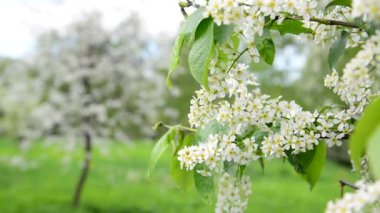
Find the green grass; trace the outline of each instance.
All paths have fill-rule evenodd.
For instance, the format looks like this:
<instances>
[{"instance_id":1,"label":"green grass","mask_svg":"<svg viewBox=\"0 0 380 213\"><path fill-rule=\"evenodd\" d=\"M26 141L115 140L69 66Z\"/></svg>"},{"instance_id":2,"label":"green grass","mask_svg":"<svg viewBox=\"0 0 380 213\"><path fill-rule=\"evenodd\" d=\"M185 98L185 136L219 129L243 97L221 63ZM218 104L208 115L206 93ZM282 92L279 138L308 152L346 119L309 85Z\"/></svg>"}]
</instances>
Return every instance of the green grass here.
<instances>
[{"instance_id":1,"label":"green grass","mask_svg":"<svg viewBox=\"0 0 380 213\"><path fill-rule=\"evenodd\" d=\"M78 150L71 154L72 160L69 164L64 165L62 159L70 155L63 151L61 146L52 146L46 147L40 143L34 144L28 153L22 153L13 142L2 140L0 144L0 170L0 212L106 212L213 212L213 206L204 203L198 195L194 188L185 193L177 189L171 180L169 174L169 154L164 156L157 165L153 182L149 181L146 175L152 144L144 142L129 144L114 143L108 146L108 155L101 154L98 143L94 148L94 155L89 176L83 193L80 207L74 211L70 206L71 196L79 174L82 152ZM248 212L323 212L327 201L339 197L340 189L338 182L339 179L354 181L356 177L346 169L331 162L327 163L320 181L311 193L308 186L293 170L288 164L281 161L267 161L264 175L257 165L249 168L253 183L252 187L253 193L250 199ZM3 160L15 154L21 155L29 162L37 162L39 166L24 171L17 167L10 166Z\"/></svg>"}]
</instances>

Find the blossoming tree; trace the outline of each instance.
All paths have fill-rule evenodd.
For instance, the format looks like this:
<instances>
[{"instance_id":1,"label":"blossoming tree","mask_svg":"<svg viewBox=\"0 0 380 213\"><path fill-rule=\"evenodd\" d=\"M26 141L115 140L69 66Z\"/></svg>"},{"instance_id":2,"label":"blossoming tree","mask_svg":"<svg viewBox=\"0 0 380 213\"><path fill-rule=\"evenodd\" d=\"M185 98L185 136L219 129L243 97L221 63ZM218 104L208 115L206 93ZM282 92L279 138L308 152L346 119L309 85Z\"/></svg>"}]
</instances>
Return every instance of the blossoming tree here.
<instances>
[{"instance_id":1,"label":"blossoming tree","mask_svg":"<svg viewBox=\"0 0 380 213\"><path fill-rule=\"evenodd\" d=\"M73 197L73 205L77 206L79 202L81 191L89 171L94 140L98 138L108 140L127 141L131 138L139 136L152 136L153 132L149 124L156 120L165 118L159 110L164 108L164 100L167 96L164 77L155 71L154 60L156 54L148 51L152 41L140 26L139 20L134 16L127 19L114 29L106 30L101 24L100 14L92 13L85 16L83 20L73 23L64 31L54 31L42 34L37 43L35 55L24 62L17 63L5 71L3 80L5 87L1 103L5 114L11 120L13 115L23 112L22 117L17 125L18 132L22 137L30 140L53 135L84 139L85 157L80 178ZM170 119L170 114L166 118Z\"/></svg>"},{"instance_id":2,"label":"blossoming tree","mask_svg":"<svg viewBox=\"0 0 380 213\"><path fill-rule=\"evenodd\" d=\"M379 203L380 196L379 177L379 157L380 123L379 88L376 80L380 74L380 27L380 2L376 0L335 0L328 2L313 0L212 0L205 1L189 0L178 3L182 12L186 18L173 49L171 66L168 79L179 63L179 55L183 46L187 45L191 48L188 58L190 71L194 78L201 86L191 101L191 106L188 118L191 127L163 125L170 130L157 142L152 154L150 172L160 156L171 143L174 148L174 154L171 167L173 179L180 187L186 187L192 178L198 191L207 200L212 199L213 191L217 191L215 212L242 212L246 209L251 191L251 181L245 173L246 167L256 162L264 165L264 160L285 159L302 175L312 188L318 181L326 156L326 148L341 145L345 139L350 139L350 152L356 170L364 170L366 174L361 184L351 185L358 190L355 194L348 194L341 200L329 203L326 212L361 212L364 208ZM330 47L328 58L331 73L325 77L325 86L331 89L347 105L343 107L328 106L313 112L304 110L294 101L286 101L279 97L271 97L262 93L254 73L248 72L248 64L263 61L269 64L273 63L276 50L273 38L274 33L294 35L323 46ZM340 75L335 69L336 64L347 48L359 47L360 51L356 55L345 67ZM249 56L249 61L241 62L243 55Z\"/></svg>"}]
</instances>

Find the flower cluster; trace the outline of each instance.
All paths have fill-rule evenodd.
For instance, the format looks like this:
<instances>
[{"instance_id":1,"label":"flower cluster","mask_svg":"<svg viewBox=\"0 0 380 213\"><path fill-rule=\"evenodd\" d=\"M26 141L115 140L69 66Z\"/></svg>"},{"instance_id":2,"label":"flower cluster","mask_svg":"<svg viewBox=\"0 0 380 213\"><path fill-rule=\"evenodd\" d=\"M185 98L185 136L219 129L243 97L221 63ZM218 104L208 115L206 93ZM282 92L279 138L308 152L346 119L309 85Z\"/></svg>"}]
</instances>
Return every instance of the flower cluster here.
<instances>
[{"instance_id":1,"label":"flower cluster","mask_svg":"<svg viewBox=\"0 0 380 213\"><path fill-rule=\"evenodd\" d=\"M368 19L379 22L378 21L380 18L380 2L377 0L353 0L353 9L354 7L353 14L355 16L364 16L362 17L366 20Z\"/></svg>"},{"instance_id":2,"label":"flower cluster","mask_svg":"<svg viewBox=\"0 0 380 213\"><path fill-rule=\"evenodd\" d=\"M227 25L232 24L236 27L234 36L238 36L243 41L241 45L247 47L243 51L231 41L219 46L218 51L223 53L223 57L214 59L210 65L209 87L198 90L191 101L190 112L188 116L190 125L198 130L206 129L215 124L221 125L219 130L213 133L196 145L186 146L178 152L178 159L183 169L192 170L199 164L206 165L205 170L196 171L203 175L222 174L221 182L226 190L237 181L224 175L224 164L247 165L251 162L260 159L286 158L290 156L306 152L313 149L321 143L325 143L329 147L341 145L343 140L353 131L353 122L361 113L373 95L373 74L370 69L380 70L375 64L379 63L380 39L379 33L369 39L367 34L361 30L355 25L352 29L345 29L349 35L346 47L352 47L362 44L363 39L368 39L365 43L362 50L345 68L341 78L336 71L325 78L325 85L333 90L348 105L347 109L330 108L325 110L311 112L303 110L296 102L283 100L281 97L273 98L261 92L257 81L254 75L248 71L248 65L237 62L245 50L249 53L253 62L258 62L260 55L255 42L266 34L267 25L275 24L280 25L288 20L297 20L312 31L311 35L315 42L323 45L332 43L343 29L337 23L353 20L352 9L347 7L337 6L330 7L327 11L321 11L317 1L287 0L276 1L272 0L211 0L203 4L206 9L206 16L211 16L217 25ZM225 191L219 191L217 211L238 212L245 208L246 202L235 202L240 206L236 210L230 205ZM229 197L235 197L238 192L230 190L234 193ZM336 20L335 24L328 20ZM236 57L237 51L241 54Z\"/></svg>"},{"instance_id":3,"label":"flower cluster","mask_svg":"<svg viewBox=\"0 0 380 213\"><path fill-rule=\"evenodd\" d=\"M225 24L236 23L242 21L242 19L250 17L251 21L259 17L269 16L273 19L282 19L286 17L286 14L292 14L297 15L303 17L303 19L308 20L317 14L317 9L318 1L288 0L242 0L238 1L230 0L211 0L206 7L207 9L207 13L211 15L215 19L215 23L220 24Z\"/></svg>"},{"instance_id":4,"label":"flower cluster","mask_svg":"<svg viewBox=\"0 0 380 213\"><path fill-rule=\"evenodd\" d=\"M376 212L380 211L379 206L375 206L376 204L378 205L380 201L380 182L370 183L365 183L361 181L356 184L359 188L356 192L352 193L346 193L343 198L334 202L329 202L327 206L326 213L356 213L363 212L367 208L372 207L372 212Z\"/></svg>"},{"instance_id":5,"label":"flower cluster","mask_svg":"<svg viewBox=\"0 0 380 213\"><path fill-rule=\"evenodd\" d=\"M311 35L310 33L307 37L310 39L313 39L316 44L321 44L323 47L327 45L331 45L331 43L337 39L341 30L340 26L334 25L328 25L322 24L316 21L305 22L305 26L313 30L315 32ZM353 20L352 15L352 8L340 6L336 6L331 8L327 11L318 11L314 18L322 20L333 20L342 21ZM355 47L362 43L362 40L368 37L367 33L357 28L352 28L354 29L349 29L350 33L347 42L346 46L347 48L351 47Z\"/></svg>"},{"instance_id":6,"label":"flower cluster","mask_svg":"<svg viewBox=\"0 0 380 213\"><path fill-rule=\"evenodd\" d=\"M335 93L340 96L341 99L350 106L350 112L353 114L360 114L368 103L373 94L371 89L374 83L375 74L380 69L379 65L380 59L380 32L373 36L366 42L361 51L357 54L355 58L348 63L344 69L342 77L339 77L338 73L335 71L330 75L325 78L325 86L332 88Z\"/></svg>"},{"instance_id":7,"label":"flower cluster","mask_svg":"<svg viewBox=\"0 0 380 213\"><path fill-rule=\"evenodd\" d=\"M247 138L239 142L239 144L236 143L236 137L232 135L217 135L213 134L208 137L207 141L199 145L195 146L189 146L182 149L178 152L178 160L180 161L182 169L184 167L188 170L192 170L198 164L204 164L212 171L218 172L222 171L219 162L221 161L226 162L230 162L235 163L241 165L246 165L255 160L259 158L257 151L258 146L255 142L255 137ZM203 171L198 171L202 174L210 174Z\"/></svg>"},{"instance_id":8,"label":"flower cluster","mask_svg":"<svg viewBox=\"0 0 380 213\"><path fill-rule=\"evenodd\" d=\"M183 168L184 164L187 170L191 170L199 163L205 163L212 169L216 167L217 160L216 157L217 157L215 152L216 150L217 143L217 139L215 135L210 135L207 143L200 144L199 146L192 146L186 147L182 149L178 152L178 158L181 163L181 168Z\"/></svg>"},{"instance_id":9,"label":"flower cluster","mask_svg":"<svg viewBox=\"0 0 380 213\"><path fill-rule=\"evenodd\" d=\"M353 20L351 8L340 6L336 6L331 9L324 11L319 9L318 1L290 0L260 0L256 1L248 0L242 0L238 1L232 0L210 0L206 6L206 16L211 16L217 25L226 24L235 24L236 28L235 30L240 33L248 45L250 55L257 61L258 57L258 51L255 44L255 39L263 35L265 26L272 23L265 19L265 17L270 17L270 19L278 24L282 24L285 19L291 19L302 20L304 25L315 32L305 37L313 39L316 43L324 45L332 43L338 36L339 27L334 25L327 25L320 22L321 19L342 21ZM349 38L347 44L348 47L353 47L358 45L363 38L367 37L366 33L357 29L346 29L350 31Z\"/></svg>"},{"instance_id":10,"label":"flower cluster","mask_svg":"<svg viewBox=\"0 0 380 213\"><path fill-rule=\"evenodd\" d=\"M223 173L219 179L218 190L218 194L215 212L218 213L226 212L237 213L241 213L245 210L248 203L248 198L251 193L251 182L248 176L244 176L240 178L240 179L230 175L227 173Z\"/></svg>"},{"instance_id":11,"label":"flower cluster","mask_svg":"<svg viewBox=\"0 0 380 213\"><path fill-rule=\"evenodd\" d=\"M240 64L234 66L221 64L216 67L215 63L211 70L214 74L210 76L210 90L202 89L196 92L196 95L192 101L189 116L191 127L204 128L215 122L224 126L226 130L215 135L211 135L208 139L199 145L195 145L185 148L179 152L179 161L188 169L193 169L196 164L204 163L212 169L217 165L214 161L231 162L244 165L261 157L270 158L278 158L287 157L287 153L296 154L312 150L322 139L330 146L340 146L344 137L352 131L351 117L346 110L322 113L305 111L293 101L285 101L280 98L274 99L267 95L261 93L258 88L253 88L253 93L248 88L259 85L247 70L247 66ZM258 156L258 151L263 154Z\"/></svg>"},{"instance_id":12,"label":"flower cluster","mask_svg":"<svg viewBox=\"0 0 380 213\"><path fill-rule=\"evenodd\" d=\"M228 162L240 165L246 165L261 158L279 158L288 157L288 154L297 154L311 150L323 140L328 146L340 146L344 137L353 131L351 121L352 115L349 110L321 112L311 112L305 111L293 101L285 101L280 98L274 99L267 95L261 93L253 76L246 70L247 66L241 64L231 65L215 64L211 67L210 90L202 89L197 91L196 95L192 101L189 116L189 122L193 127L206 128L216 122L224 126L224 130L216 134L209 135L207 139L199 144L185 147L178 152L178 159L183 167L190 171L198 164L204 164L213 172L220 173L223 169L223 163ZM211 172L197 171L204 175L211 175ZM248 89L253 86L253 91Z\"/></svg>"}]
</instances>

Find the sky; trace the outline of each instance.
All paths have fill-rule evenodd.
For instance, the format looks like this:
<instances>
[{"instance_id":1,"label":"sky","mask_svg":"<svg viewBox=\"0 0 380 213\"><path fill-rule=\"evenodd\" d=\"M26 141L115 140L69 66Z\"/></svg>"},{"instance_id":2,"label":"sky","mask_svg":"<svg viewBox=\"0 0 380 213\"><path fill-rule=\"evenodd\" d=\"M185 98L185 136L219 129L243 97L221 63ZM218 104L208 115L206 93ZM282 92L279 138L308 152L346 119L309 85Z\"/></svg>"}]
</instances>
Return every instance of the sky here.
<instances>
[{"instance_id":1,"label":"sky","mask_svg":"<svg viewBox=\"0 0 380 213\"><path fill-rule=\"evenodd\" d=\"M0 56L16 58L22 57L32 51L36 35L48 29L62 29L71 22L81 17L82 13L96 10L103 13L103 25L107 28L111 28L115 26L122 20L133 12L137 12L142 18L146 31L154 36L165 34L173 36L177 33L180 23L183 19L177 5L178 0L0 0Z\"/></svg>"}]
</instances>

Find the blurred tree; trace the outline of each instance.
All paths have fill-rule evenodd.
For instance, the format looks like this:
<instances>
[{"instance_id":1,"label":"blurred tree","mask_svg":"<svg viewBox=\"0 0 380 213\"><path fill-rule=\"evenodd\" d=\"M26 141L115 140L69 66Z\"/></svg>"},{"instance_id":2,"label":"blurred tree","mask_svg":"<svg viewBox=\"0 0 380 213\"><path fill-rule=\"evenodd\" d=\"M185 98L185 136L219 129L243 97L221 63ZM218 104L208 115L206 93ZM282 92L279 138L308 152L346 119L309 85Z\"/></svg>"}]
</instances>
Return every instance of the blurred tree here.
<instances>
[{"instance_id":1,"label":"blurred tree","mask_svg":"<svg viewBox=\"0 0 380 213\"><path fill-rule=\"evenodd\" d=\"M30 67L27 62L23 61L7 59L2 59L0 70L0 85L3 87L0 91L0 119L1 127L0 125L1 136L13 137L20 136L21 130L26 129L27 122L26 121L35 107L36 107L40 104L39 96L34 94L40 94L42 88L36 84L30 82L34 77L34 71L30 69Z\"/></svg>"},{"instance_id":2,"label":"blurred tree","mask_svg":"<svg viewBox=\"0 0 380 213\"><path fill-rule=\"evenodd\" d=\"M154 44L150 37L141 29L141 25L137 15L133 14L113 30L104 29L101 24L101 15L97 13L86 14L83 20L73 23L63 32L53 31L45 33L39 36L35 54L27 60L12 65L5 69L4 80L6 84L1 102L6 121L10 120L15 115L19 116L15 128L23 138L30 139L54 135L72 136L76 137L80 136L84 138L85 157L81 175L76 188L73 199L73 207L78 205L82 188L87 176L90 167L91 153L94 138L101 138L121 140L144 136L151 136L153 132L151 127L158 120L175 118L176 112L172 110L167 110L165 115L160 114L169 94L166 89L164 76L155 69L155 50L151 48Z\"/></svg>"}]
</instances>

